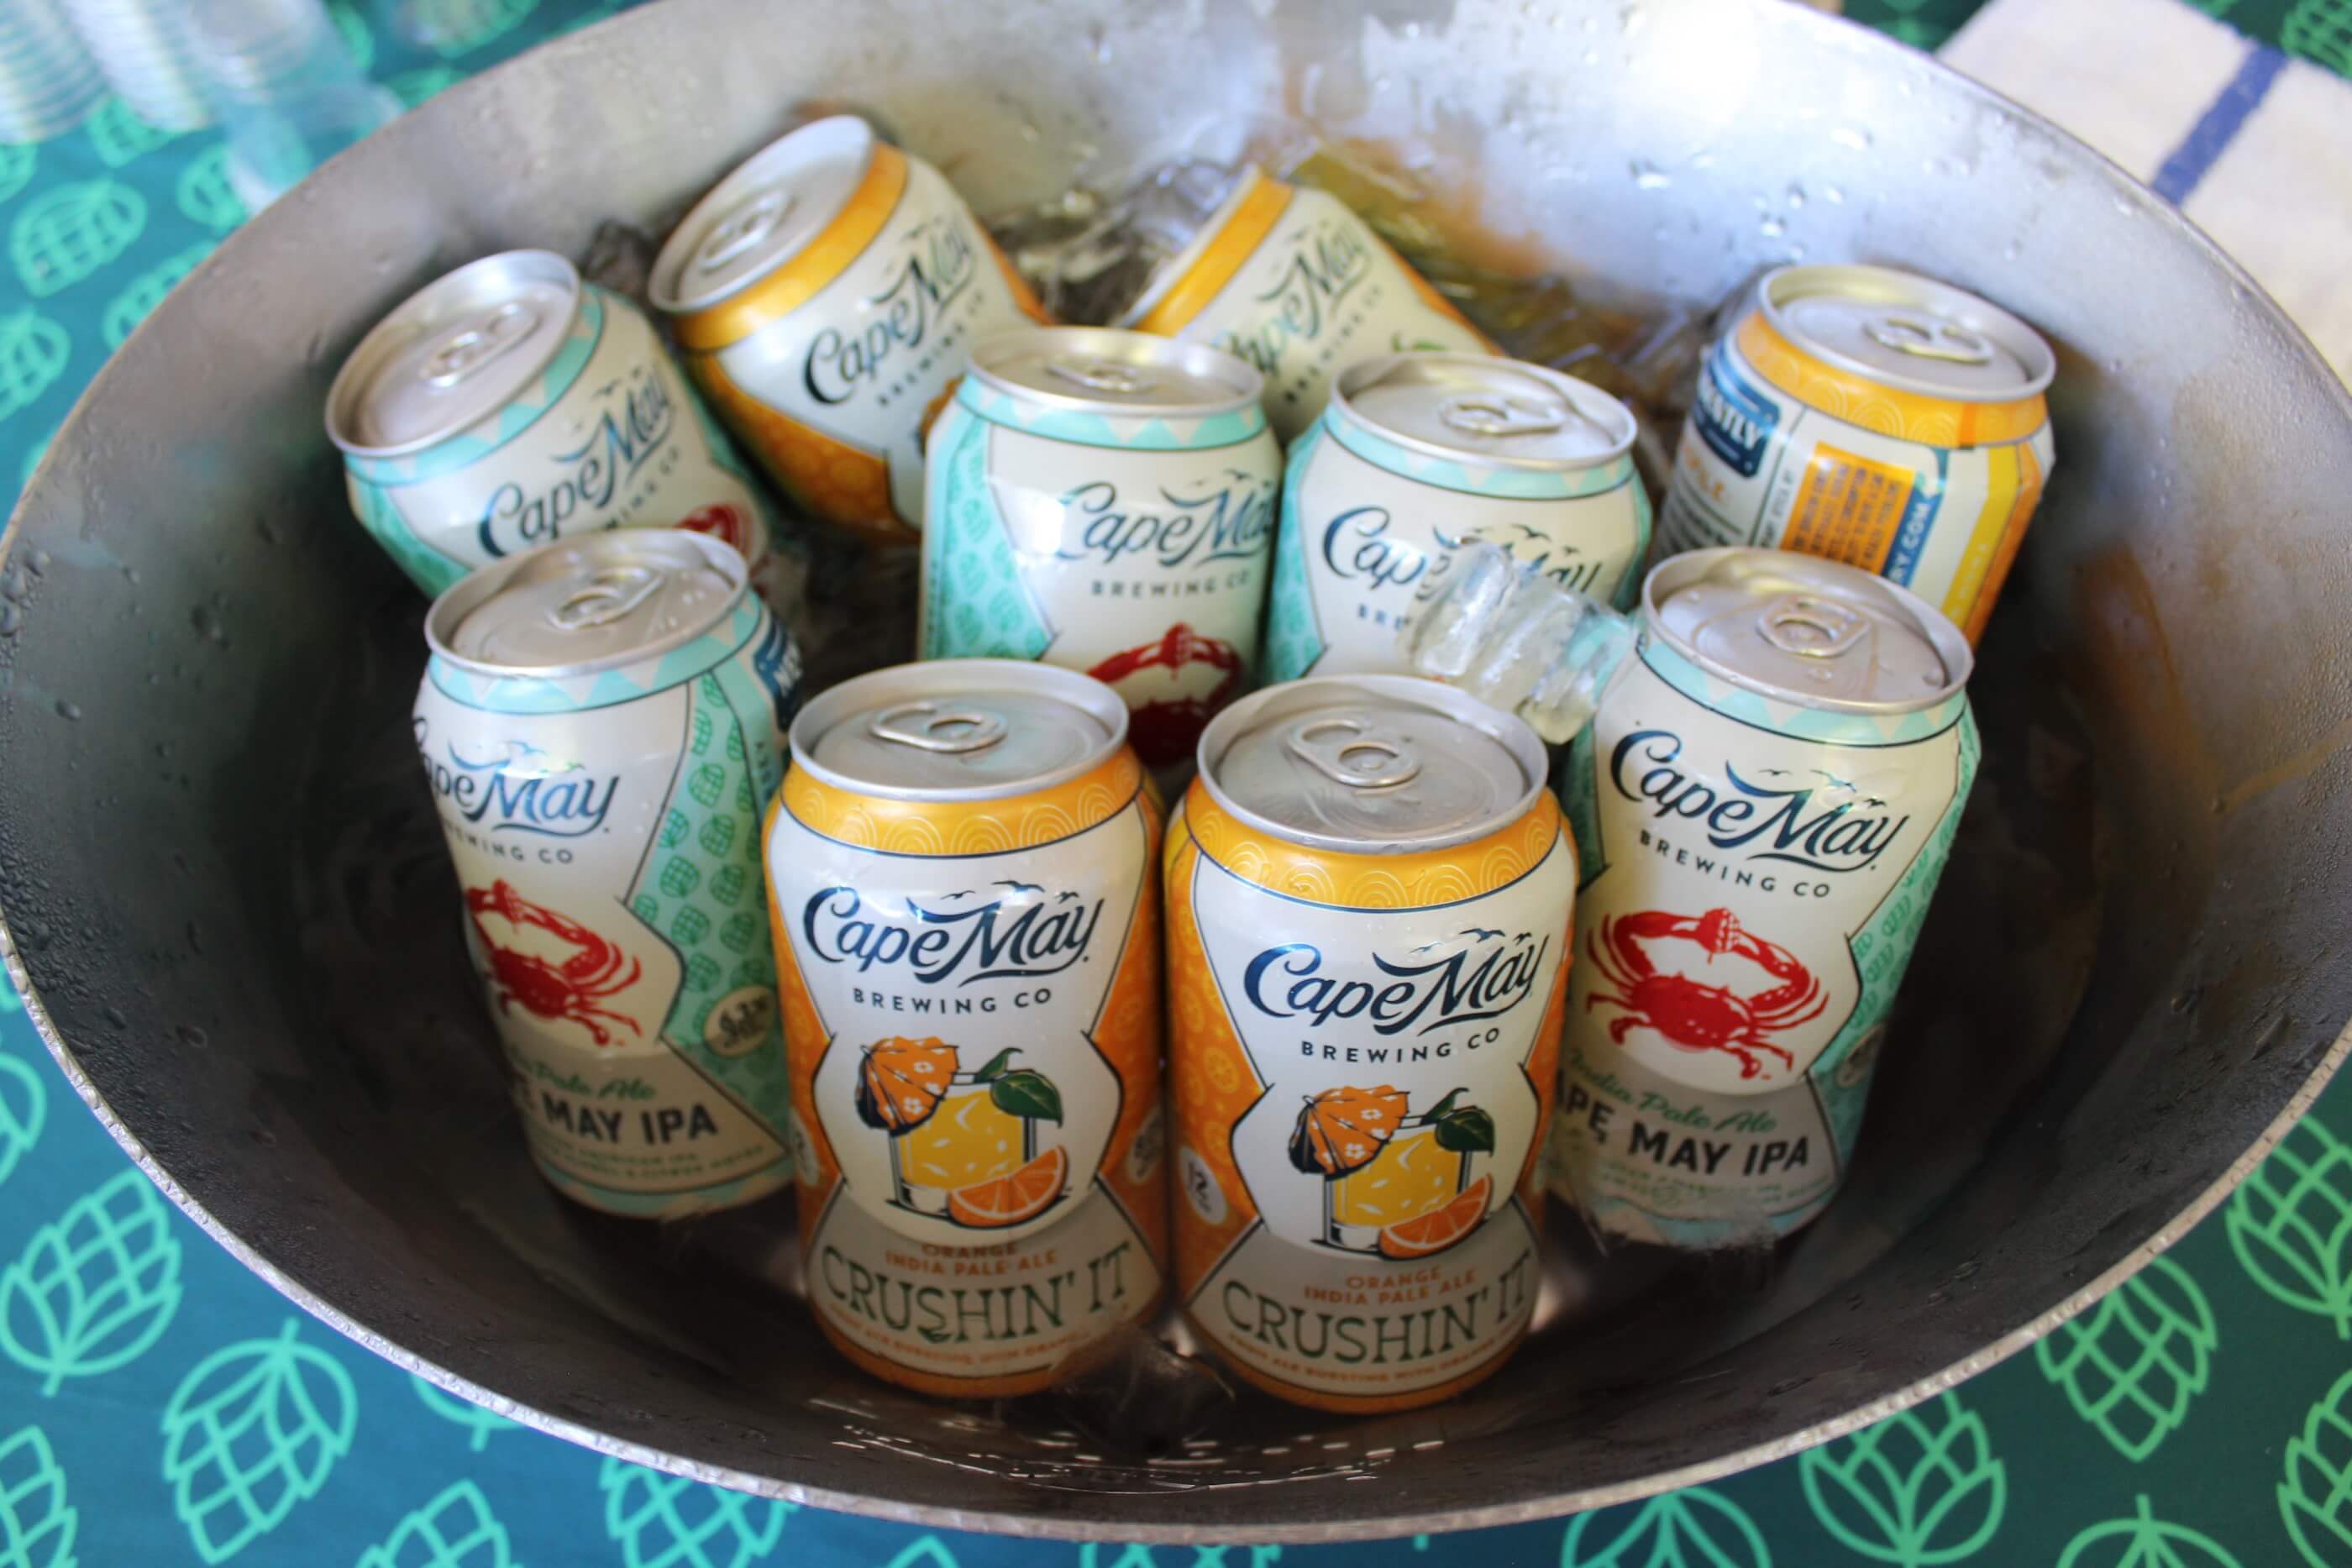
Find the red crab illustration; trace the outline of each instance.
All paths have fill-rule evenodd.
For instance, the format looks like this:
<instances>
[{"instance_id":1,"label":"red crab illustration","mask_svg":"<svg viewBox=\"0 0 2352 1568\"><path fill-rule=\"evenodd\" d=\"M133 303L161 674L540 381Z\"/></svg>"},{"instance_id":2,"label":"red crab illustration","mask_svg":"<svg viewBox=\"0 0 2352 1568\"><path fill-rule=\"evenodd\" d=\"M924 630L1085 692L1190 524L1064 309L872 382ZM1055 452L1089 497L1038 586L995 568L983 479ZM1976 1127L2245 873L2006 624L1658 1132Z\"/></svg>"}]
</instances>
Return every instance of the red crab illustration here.
<instances>
[{"instance_id":1,"label":"red crab illustration","mask_svg":"<svg viewBox=\"0 0 2352 1568\"><path fill-rule=\"evenodd\" d=\"M583 925L525 899L501 878L489 888L466 888L467 909L489 962L502 1013L516 1000L539 1018L575 1021L588 1030L599 1046L612 1043L604 1021L624 1027L642 1038L643 1029L635 1019L594 1005L634 986L642 974L642 963ZM495 913L514 926L532 925L572 946L574 954L559 966L533 955L500 946L493 939L481 916Z\"/></svg>"},{"instance_id":2,"label":"red crab illustration","mask_svg":"<svg viewBox=\"0 0 2352 1568\"><path fill-rule=\"evenodd\" d=\"M746 508L729 503L715 503L698 508L680 520L677 526L683 530L705 533L719 538L745 557L747 563L757 564L752 559L753 529L752 520Z\"/></svg>"},{"instance_id":3,"label":"red crab illustration","mask_svg":"<svg viewBox=\"0 0 2352 1568\"><path fill-rule=\"evenodd\" d=\"M1201 635L1181 622L1156 641L1108 656L1087 673L1117 688L1124 679L1152 671L1147 690L1174 692L1136 702L1137 693L1121 690L1130 707L1130 737L1140 758L1149 766L1161 766L1186 758L1210 717L1241 692L1244 673L1241 656L1230 643ZM1205 695L1181 695L1181 685L1193 666L1206 666L1222 675Z\"/></svg>"},{"instance_id":4,"label":"red crab illustration","mask_svg":"<svg viewBox=\"0 0 2352 1568\"><path fill-rule=\"evenodd\" d=\"M1763 1069L1758 1052L1769 1053L1793 1070L1794 1056L1764 1038L1818 1018L1829 1001L1821 984L1790 951L1745 930L1729 910L1717 908L1695 917L1654 910L1603 919L1588 941L1588 952L1601 976L1619 994L1591 993L1586 1009L1603 1003L1626 1009L1608 1029L1612 1041L1622 1045L1629 1030L1646 1025L1682 1051L1725 1051L1739 1060L1742 1080L1756 1078ZM1713 960L1725 955L1748 960L1780 984L1749 996L1723 986L1708 986L1686 975L1656 971L1646 946L1667 937L1695 943Z\"/></svg>"}]
</instances>

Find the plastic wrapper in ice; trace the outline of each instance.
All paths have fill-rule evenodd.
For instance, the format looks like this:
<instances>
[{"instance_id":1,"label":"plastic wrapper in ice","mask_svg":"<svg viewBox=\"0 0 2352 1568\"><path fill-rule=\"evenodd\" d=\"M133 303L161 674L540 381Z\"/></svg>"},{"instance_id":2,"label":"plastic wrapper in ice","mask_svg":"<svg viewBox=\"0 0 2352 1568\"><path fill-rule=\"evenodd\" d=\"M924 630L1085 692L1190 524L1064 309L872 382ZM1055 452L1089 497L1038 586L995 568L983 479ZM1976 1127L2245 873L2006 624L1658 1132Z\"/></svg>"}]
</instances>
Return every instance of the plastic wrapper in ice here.
<instances>
[{"instance_id":1,"label":"plastic wrapper in ice","mask_svg":"<svg viewBox=\"0 0 2352 1568\"><path fill-rule=\"evenodd\" d=\"M1548 743L1565 744L1590 721L1601 692L1634 639L1635 622L1580 593L1563 588L1534 566L1517 561L1501 546L1481 542L1458 552L1434 593L1419 606L1400 634L1399 648L1416 673L1453 684L1501 710L1518 713Z\"/></svg>"},{"instance_id":2,"label":"plastic wrapper in ice","mask_svg":"<svg viewBox=\"0 0 2352 1568\"><path fill-rule=\"evenodd\" d=\"M1142 295L1159 267L1177 256L1222 202L1236 176L1234 168L1194 159L1157 168L1111 199L1077 186L1039 205L992 217L986 225L1054 317L1067 323L1101 325L1116 323Z\"/></svg>"},{"instance_id":3,"label":"plastic wrapper in ice","mask_svg":"<svg viewBox=\"0 0 2352 1568\"><path fill-rule=\"evenodd\" d=\"M1156 1456L1171 1452L1214 1424L1234 1405L1234 1396L1223 1379L1206 1363L1178 1354L1148 1329L1130 1323L1118 1327L1072 1354L1056 1367L1050 1398L1057 1415L1079 1430L1122 1452Z\"/></svg>"}]
</instances>

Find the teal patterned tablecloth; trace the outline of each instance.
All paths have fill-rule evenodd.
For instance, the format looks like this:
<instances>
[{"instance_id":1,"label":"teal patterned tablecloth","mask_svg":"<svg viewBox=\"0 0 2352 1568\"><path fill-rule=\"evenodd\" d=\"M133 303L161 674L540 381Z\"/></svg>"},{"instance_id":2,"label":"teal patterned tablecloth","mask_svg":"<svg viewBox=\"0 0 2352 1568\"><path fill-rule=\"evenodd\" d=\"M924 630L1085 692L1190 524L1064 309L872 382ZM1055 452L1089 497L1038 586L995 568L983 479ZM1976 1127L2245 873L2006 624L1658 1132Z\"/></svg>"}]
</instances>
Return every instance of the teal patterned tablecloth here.
<instances>
[{"instance_id":1,"label":"teal patterned tablecloth","mask_svg":"<svg viewBox=\"0 0 2352 1568\"><path fill-rule=\"evenodd\" d=\"M762 1563L864 1568L1264 1568L1264 1564L1558 1564L1565 1568L1730 1568L2055 1564L2059 1568L2352 1568L2352 1082L2340 1083L2224 1211L2078 1322L1955 1393L1796 1459L1590 1516L1455 1536L1330 1547L1050 1545L906 1527L742 1497L609 1459L509 1424L415 1381L298 1312L173 1210L82 1111L0 978L0 1568L157 1568L234 1563L240 1568L741 1568ZM0 491L26 476L82 386L145 313L246 214L226 181L217 132L172 136L110 99L84 126L40 145L0 145ZM332 10L361 62L410 104L520 48L609 13L554 0L463 0L481 26L443 57L411 49L342 4ZM2200 0L2200 7L2340 70L2352 61L2352 0ZM1930 47L1973 10L1978 0L1852 0L1850 14Z\"/></svg>"}]
</instances>

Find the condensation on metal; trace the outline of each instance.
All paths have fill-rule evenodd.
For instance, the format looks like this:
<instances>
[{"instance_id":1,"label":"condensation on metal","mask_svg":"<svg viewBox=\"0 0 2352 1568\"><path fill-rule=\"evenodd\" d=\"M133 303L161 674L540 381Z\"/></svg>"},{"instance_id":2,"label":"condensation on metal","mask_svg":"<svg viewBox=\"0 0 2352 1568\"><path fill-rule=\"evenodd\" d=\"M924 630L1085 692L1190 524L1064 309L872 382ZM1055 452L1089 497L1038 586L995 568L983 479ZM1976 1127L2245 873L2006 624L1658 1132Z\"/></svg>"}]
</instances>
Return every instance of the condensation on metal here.
<instances>
[{"instance_id":1,"label":"condensation on metal","mask_svg":"<svg viewBox=\"0 0 2352 1568\"><path fill-rule=\"evenodd\" d=\"M746 591L748 573L740 555L714 536L677 530L614 529L554 542L475 571L437 597L426 616L426 639L436 656L486 675L571 679L637 663L688 643L720 624Z\"/></svg>"}]
</instances>

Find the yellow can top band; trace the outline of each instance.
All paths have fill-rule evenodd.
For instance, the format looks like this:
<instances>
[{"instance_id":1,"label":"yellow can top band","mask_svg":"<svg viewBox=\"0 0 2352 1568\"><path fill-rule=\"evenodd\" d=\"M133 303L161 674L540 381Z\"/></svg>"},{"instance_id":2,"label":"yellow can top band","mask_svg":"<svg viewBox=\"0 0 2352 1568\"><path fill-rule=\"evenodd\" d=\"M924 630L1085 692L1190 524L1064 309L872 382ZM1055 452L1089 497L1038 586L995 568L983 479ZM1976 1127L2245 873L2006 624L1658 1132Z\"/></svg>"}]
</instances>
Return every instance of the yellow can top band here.
<instances>
[{"instance_id":1,"label":"yellow can top band","mask_svg":"<svg viewBox=\"0 0 2352 1568\"><path fill-rule=\"evenodd\" d=\"M1737 348L1759 376L1775 388L1837 419L1880 434L1949 449L2010 443L2029 437L2047 422L2046 402L2041 393L2001 402L1964 402L1885 387L1861 375L1827 363L1793 344L1755 309L1741 319L1734 336Z\"/></svg>"},{"instance_id":2,"label":"yellow can top band","mask_svg":"<svg viewBox=\"0 0 2352 1568\"><path fill-rule=\"evenodd\" d=\"M1535 806L1516 821L1483 838L1441 849L1398 854L1347 854L1300 848L1253 828L1230 816L1197 781L1185 799L1181 821L1200 852L1234 876L1290 897L1328 907L1412 910L1488 894L1527 875L1552 852L1560 831L1561 815L1550 790L1538 791Z\"/></svg>"},{"instance_id":3,"label":"yellow can top band","mask_svg":"<svg viewBox=\"0 0 2352 1568\"><path fill-rule=\"evenodd\" d=\"M908 171L906 157L893 147L877 142L863 179L831 223L782 265L738 294L676 319L676 331L681 346L690 350L715 350L740 341L796 310L841 275L869 246L887 224L908 185Z\"/></svg>"},{"instance_id":4,"label":"yellow can top band","mask_svg":"<svg viewBox=\"0 0 2352 1568\"><path fill-rule=\"evenodd\" d=\"M845 844L901 855L952 857L993 853L1052 843L1094 828L1129 807L1144 789L1144 775L1131 750L1122 746L1088 772L1049 789L1022 795L965 801L911 801L849 791L818 779L806 768L792 767L780 795L782 810L810 831Z\"/></svg>"},{"instance_id":5,"label":"yellow can top band","mask_svg":"<svg viewBox=\"0 0 2352 1568\"><path fill-rule=\"evenodd\" d=\"M1291 187L1269 177L1259 179L1245 194L1221 232L1205 246L1192 267L1171 285L1151 309L1134 325L1137 330L1164 336L1177 336L1225 287L1279 221L1293 194Z\"/></svg>"}]
</instances>

